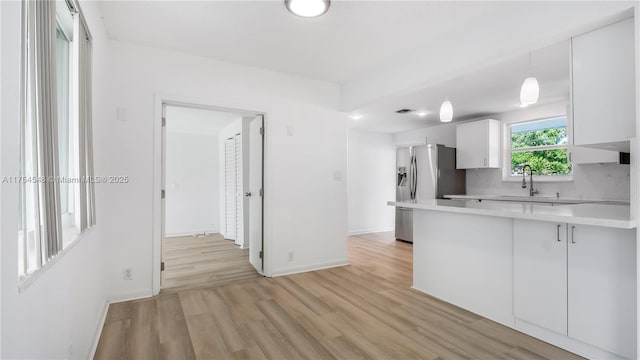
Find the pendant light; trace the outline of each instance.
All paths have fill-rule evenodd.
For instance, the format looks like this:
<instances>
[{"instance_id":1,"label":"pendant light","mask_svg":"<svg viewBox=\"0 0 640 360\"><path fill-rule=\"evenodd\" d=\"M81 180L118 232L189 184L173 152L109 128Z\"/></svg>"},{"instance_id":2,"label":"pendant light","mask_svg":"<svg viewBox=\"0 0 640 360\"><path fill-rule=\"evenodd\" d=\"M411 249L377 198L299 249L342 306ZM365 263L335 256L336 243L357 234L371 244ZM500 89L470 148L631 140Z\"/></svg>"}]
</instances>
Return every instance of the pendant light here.
<instances>
[{"instance_id":1,"label":"pendant light","mask_svg":"<svg viewBox=\"0 0 640 360\"><path fill-rule=\"evenodd\" d=\"M524 81L521 88L520 95L521 106L524 107L537 103L539 96L539 85L537 79L532 75L531 68L531 53L529 53L529 75Z\"/></svg>"},{"instance_id":2,"label":"pendant light","mask_svg":"<svg viewBox=\"0 0 640 360\"><path fill-rule=\"evenodd\" d=\"M326 13L330 6L330 0L285 0L285 5L288 11L295 15L307 18L318 17Z\"/></svg>"},{"instance_id":3,"label":"pendant light","mask_svg":"<svg viewBox=\"0 0 640 360\"><path fill-rule=\"evenodd\" d=\"M453 117L453 110L451 101L447 98L445 98L445 100L442 104L440 110L440 121L443 122L451 122Z\"/></svg>"}]
</instances>

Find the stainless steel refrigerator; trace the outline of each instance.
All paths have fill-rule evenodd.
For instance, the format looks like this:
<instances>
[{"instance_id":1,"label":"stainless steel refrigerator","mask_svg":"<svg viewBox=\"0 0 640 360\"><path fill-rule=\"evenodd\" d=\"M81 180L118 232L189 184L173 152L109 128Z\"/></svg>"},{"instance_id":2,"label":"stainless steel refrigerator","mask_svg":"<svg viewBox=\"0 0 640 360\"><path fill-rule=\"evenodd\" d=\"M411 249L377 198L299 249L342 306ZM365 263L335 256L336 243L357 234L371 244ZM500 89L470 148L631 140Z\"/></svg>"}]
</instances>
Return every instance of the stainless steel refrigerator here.
<instances>
[{"instance_id":1,"label":"stainless steel refrigerator","mask_svg":"<svg viewBox=\"0 0 640 360\"><path fill-rule=\"evenodd\" d=\"M414 202L425 200L444 198L443 195L466 194L466 171L456 169L456 149L439 145L429 145L406 147L397 149L397 163L396 202ZM400 207L396 207L395 228L395 236L397 240L413 242L413 218L412 209Z\"/></svg>"}]
</instances>

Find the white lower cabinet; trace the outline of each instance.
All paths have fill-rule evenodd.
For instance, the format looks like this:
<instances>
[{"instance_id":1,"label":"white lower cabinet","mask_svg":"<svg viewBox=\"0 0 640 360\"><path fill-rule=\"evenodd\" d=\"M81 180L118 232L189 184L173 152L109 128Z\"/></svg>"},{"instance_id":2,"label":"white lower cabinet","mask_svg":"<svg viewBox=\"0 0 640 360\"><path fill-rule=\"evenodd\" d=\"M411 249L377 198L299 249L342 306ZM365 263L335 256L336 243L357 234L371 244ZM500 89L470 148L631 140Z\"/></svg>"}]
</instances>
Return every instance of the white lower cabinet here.
<instances>
[{"instance_id":1,"label":"white lower cabinet","mask_svg":"<svg viewBox=\"0 0 640 360\"><path fill-rule=\"evenodd\" d=\"M567 263L566 224L520 220L515 220L514 225L514 315L518 318L552 331L566 335L567 331Z\"/></svg>"},{"instance_id":2,"label":"white lower cabinet","mask_svg":"<svg viewBox=\"0 0 640 360\"><path fill-rule=\"evenodd\" d=\"M514 220L514 314L516 318L564 336L627 358L636 358L636 252L635 231L592 226L524 220Z\"/></svg>"},{"instance_id":3,"label":"white lower cabinet","mask_svg":"<svg viewBox=\"0 0 640 360\"><path fill-rule=\"evenodd\" d=\"M568 266L568 333L570 337L629 358L636 358L636 248L635 231L580 225L569 225Z\"/></svg>"}]
</instances>

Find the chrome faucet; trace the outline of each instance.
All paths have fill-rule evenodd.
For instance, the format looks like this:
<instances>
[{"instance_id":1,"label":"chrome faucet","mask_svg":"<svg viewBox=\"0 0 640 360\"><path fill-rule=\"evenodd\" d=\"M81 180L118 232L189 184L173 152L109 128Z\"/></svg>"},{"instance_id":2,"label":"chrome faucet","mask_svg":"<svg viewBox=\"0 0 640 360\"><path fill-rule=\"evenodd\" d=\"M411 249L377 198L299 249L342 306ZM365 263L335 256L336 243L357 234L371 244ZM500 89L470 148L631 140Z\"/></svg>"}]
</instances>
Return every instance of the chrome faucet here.
<instances>
[{"instance_id":1,"label":"chrome faucet","mask_svg":"<svg viewBox=\"0 0 640 360\"><path fill-rule=\"evenodd\" d=\"M522 183L522 187L523 189L527 188L526 179L525 180L526 172L526 168L529 167L530 171L530 177L529 192L529 196L533 197L535 195L539 193L539 191L538 190L534 188L533 177L533 171L532 167L528 164L524 164L522 167L523 175Z\"/></svg>"}]
</instances>

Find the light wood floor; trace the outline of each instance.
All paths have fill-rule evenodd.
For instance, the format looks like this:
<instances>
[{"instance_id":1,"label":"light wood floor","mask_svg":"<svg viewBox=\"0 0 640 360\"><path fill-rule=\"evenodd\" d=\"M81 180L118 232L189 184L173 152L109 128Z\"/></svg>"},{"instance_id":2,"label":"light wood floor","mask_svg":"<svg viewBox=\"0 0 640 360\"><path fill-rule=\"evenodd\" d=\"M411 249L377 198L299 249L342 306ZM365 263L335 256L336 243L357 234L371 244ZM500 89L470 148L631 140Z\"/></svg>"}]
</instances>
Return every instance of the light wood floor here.
<instances>
[{"instance_id":1,"label":"light wood floor","mask_svg":"<svg viewBox=\"0 0 640 360\"><path fill-rule=\"evenodd\" d=\"M218 233L202 237L185 236L181 237L170 237L163 239L162 248L162 254L166 269L162 273L162 292L176 291L205 286L214 286L254 279L261 277L255 270L249 262L249 249L241 249L230 240L226 240Z\"/></svg>"},{"instance_id":2,"label":"light wood floor","mask_svg":"<svg viewBox=\"0 0 640 360\"><path fill-rule=\"evenodd\" d=\"M157 297L111 305L96 354L97 359L388 359L579 359L574 355L456 307L410 289L411 277L412 245L394 241L390 233L349 237L350 266L274 278L265 278L241 283L162 294Z\"/></svg>"}]
</instances>

